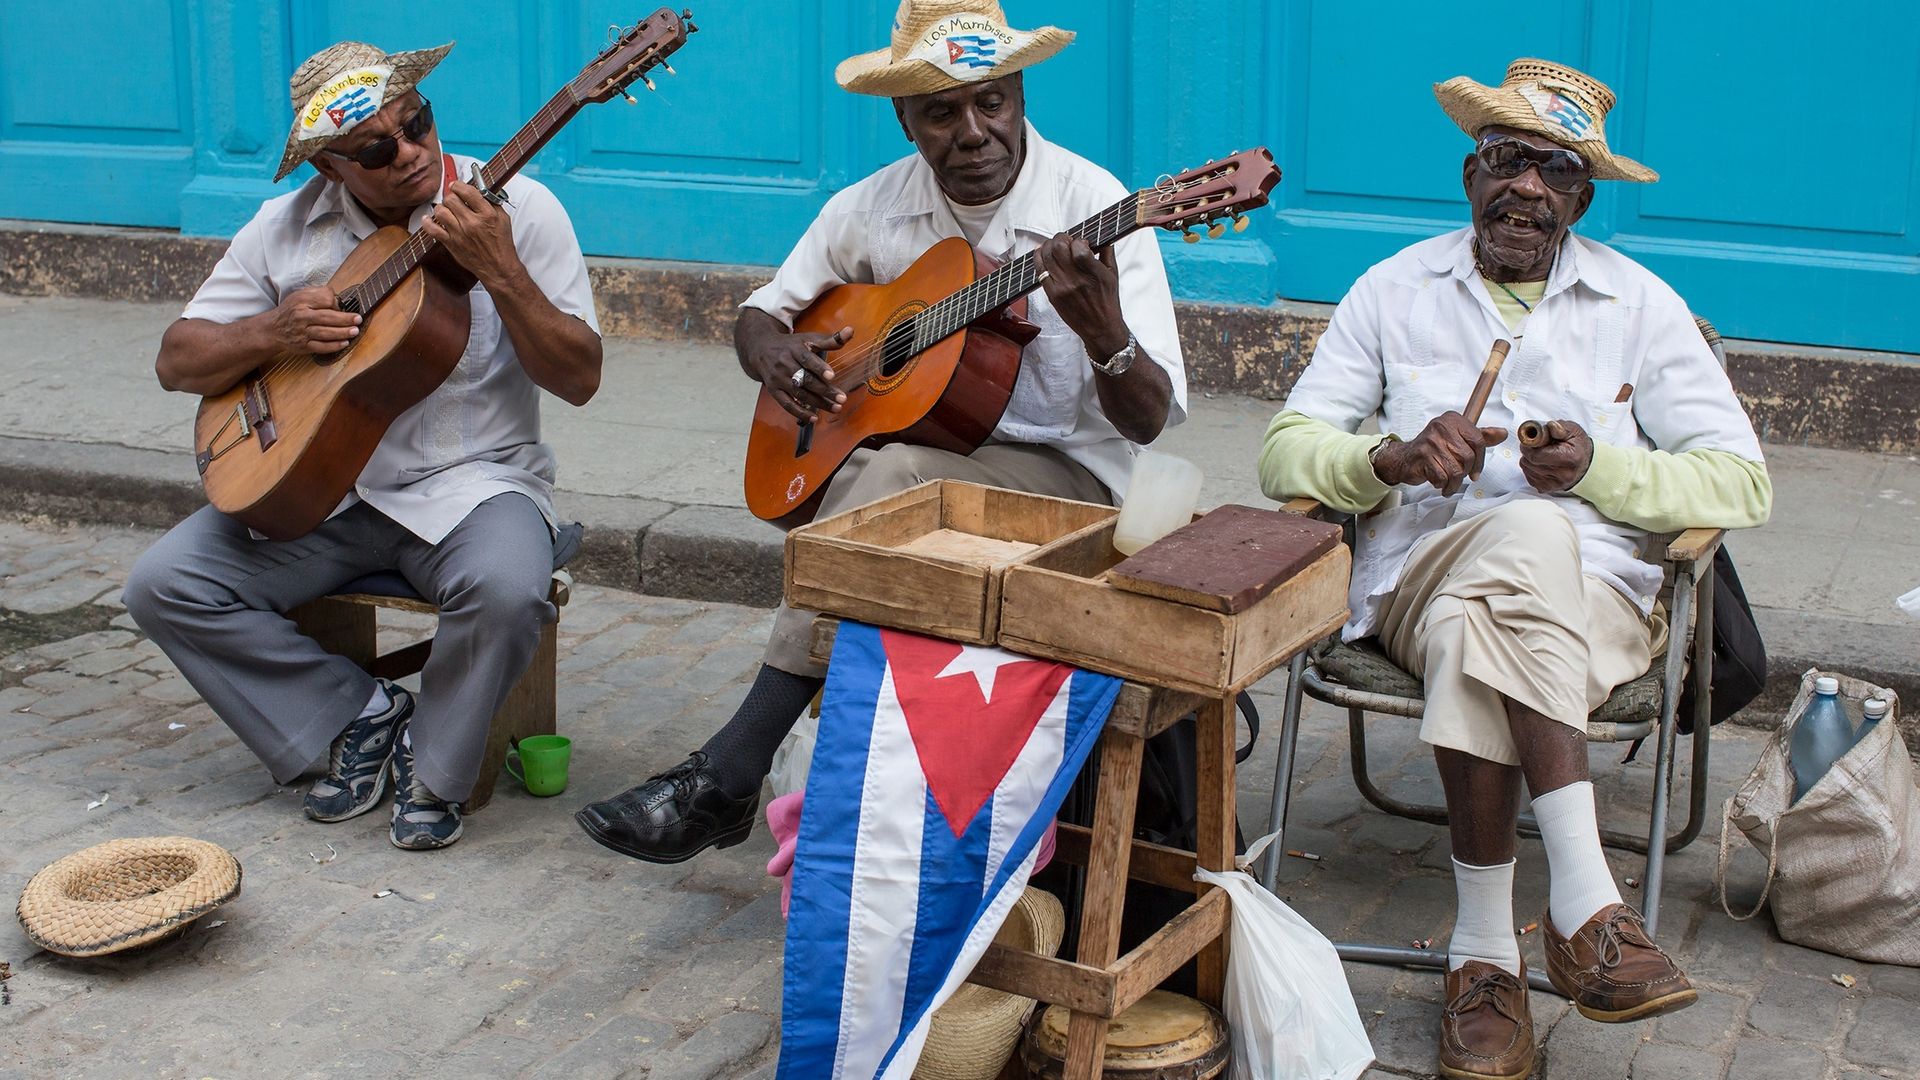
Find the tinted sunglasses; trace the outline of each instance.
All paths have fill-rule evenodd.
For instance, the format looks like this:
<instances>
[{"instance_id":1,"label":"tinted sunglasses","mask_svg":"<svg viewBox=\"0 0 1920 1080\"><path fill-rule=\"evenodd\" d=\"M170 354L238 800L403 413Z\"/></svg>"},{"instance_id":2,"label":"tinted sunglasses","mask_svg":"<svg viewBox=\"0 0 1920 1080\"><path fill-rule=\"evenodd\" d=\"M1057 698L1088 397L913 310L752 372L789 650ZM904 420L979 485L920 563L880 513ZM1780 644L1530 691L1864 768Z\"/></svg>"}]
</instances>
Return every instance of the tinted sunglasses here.
<instances>
[{"instance_id":1,"label":"tinted sunglasses","mask_svg":"<svg viewBox=\"0 0 1920 1080\"><path fill-rule=\"evenodd\" d=\"M1507 136L1490 136L1478 145L1476 153L1482 165L1492 175L1501 179L1514 179L1531 166L1537 167L1543 184L1560 192L1572 194L1581 191L1592 179L1591 169L1579 154L1569 149L1542 149Z\"/></svg>"},{"instance_id":2,"label":"tinted sunglasses","mask_svg":"<svg viewBox=\"0 0 1920 1080\"><path fill-rule=\"evenodd\" d=\"M390 135L374 141L358 151L350 154L331 150L325 151L333 156L345 158L368 170L384 169L393 163L400 150L397 136ZM421 95L421 107L402 124L398 135L417 145L434 128L430 101Z\"/></svg>"}]
</instances>

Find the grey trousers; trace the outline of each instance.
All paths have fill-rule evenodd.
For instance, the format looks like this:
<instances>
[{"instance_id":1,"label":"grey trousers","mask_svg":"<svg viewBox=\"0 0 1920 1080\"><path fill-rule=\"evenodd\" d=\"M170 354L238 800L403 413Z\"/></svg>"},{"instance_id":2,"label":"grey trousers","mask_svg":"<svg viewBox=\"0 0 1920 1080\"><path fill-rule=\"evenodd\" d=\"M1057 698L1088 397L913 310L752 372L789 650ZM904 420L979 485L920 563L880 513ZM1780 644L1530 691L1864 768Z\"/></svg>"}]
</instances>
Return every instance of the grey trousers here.
<instances>
[{"instance_id":1,"label":"grey trousers","mask_svg":"<svg viewBox=\"0 0 1920 1080\"><path fill-rule=\"evenodd\" d=\"M965 456L929 447L900 444L856 451L829 484L816 515L816 521L858 507L933 479L951 479L1081 501L1112 504L1111 492L1088 471L1054 447L1022 443L990 443ZM776 611L773 630L762 660L764 664L792 674L822 678L826 669L809 658L811 626L817 613L789 608L783 603Z\"/></svg>"},{"instance_id":2,"label":"grey trousers","mask_svg":"<svg viewBox=\"0 0 1920 1080\"><path fill-rule=\"evenodd\" d=\"M396 569L441 613L409 732L418 777L443 801L462 802L476 781L492 717L531 659L543 625L558 617L548 600L553 534L533 501L511 492L482 503L438 545L429 544L362 502L294 541L255 540L241 523L207 506L175 527L137 560L125 587L124 602L138 625L164 651L216 713L266 765L277 783L289 783L326 754L332 740L356 718L375 690L372 677L347 659L326 652L297 630L285 612L371 572Z\"/></svg>"}]
</instances>

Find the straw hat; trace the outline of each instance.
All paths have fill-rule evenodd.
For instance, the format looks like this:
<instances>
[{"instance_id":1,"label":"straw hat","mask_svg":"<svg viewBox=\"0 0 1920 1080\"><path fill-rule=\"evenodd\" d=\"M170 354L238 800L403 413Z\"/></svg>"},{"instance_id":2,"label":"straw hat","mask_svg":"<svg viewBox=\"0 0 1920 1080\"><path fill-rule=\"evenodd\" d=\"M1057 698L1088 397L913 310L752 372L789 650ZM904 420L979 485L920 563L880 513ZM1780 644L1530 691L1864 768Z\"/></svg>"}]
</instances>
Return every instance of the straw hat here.
<instances>
[{"instance_id":1,"label":"straw hat","mask_svg":"<svg viewBox=\"0 0 1920 1080\"><path fill-rule=\"evenodd\" d=\"M73 958L99 956L155 942L172 934L234 897L240 891L241 867L233 855L215 844L183 836L114 840L71 854L43 868L28 881L16 911L26 935L38 946Z\"/></svg>"},{"instance_id":2,"label":"straw hat","mask_svg":"<svg viewBox=\"0 0 1920 1080\"><path fill-rule=\"evenodd\" d=\"M1048 25L1029 32L1009 28L1000 4L978 0L901 0L893 25L892 47L848 58L836 67L835 78L844 89L858 93L892 97L917 96L1002 77L1049 59L1074 39L1074 33Z\"/></svg>"},{"instance_id":3,"label":"straw hat","mask_svg":"<svg viewBox=\"0 0 1920 1080\"><path fill-rule=\"evenodd\" d=\"M1657 181L1658 173L1609 149L1604 132L1603 119L1616 102L1614 92L1602 82L1572 68L1540 59L1523 58L1512 61L1499 88L1490 88L1462 75L1435 85L1433 92L1444 110L1468 135L1477 138L1486 127L1499 125L1541 135L1580 153L1592 166L1594 178L1647 182Z\"/></svg>"},{"instance_id":4,"label":"straw hat","mask_svg":"<svg viewBox=\"0 0 1920 1080\"><path fill-rule=\"evenodd\" d=\"M307 58L288 80L294 117L282 159L274 178L276 182L378 111L385 103L412 90L449 52L454 42L430 49L388 54L374 45L351 41L337 43Z\"/></svg>"},{"instance_id":5,"label":"straw hat","mask_svg":"<svg viewBox=\"0 0 1920 1080\"><path fill-rule=\"evenodd\" d=\"M913 1073L914 1080L994 1080L1015 1051L1033 1000L966 982L933 1015L921 1058ZM1029 886L1015 903L994 940L998 944L1051 957L1058 949L1064 935L1065 917L1061 902L1049 892Z\"/></svg>"}]
</instances>

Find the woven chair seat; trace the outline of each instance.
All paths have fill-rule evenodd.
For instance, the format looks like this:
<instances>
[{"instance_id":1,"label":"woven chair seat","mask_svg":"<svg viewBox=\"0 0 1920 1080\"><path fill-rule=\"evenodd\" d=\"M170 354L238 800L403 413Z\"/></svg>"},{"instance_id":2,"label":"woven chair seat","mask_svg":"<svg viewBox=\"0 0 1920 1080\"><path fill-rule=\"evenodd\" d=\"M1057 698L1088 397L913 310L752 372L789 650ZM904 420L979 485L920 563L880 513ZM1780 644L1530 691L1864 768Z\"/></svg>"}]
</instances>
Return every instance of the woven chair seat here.
<instances>
[{"instance_id":1,"label":"woven chair seat","mask_svg":"<svg viewBox=\"0 0 1920 1080\"><path fill-rule=\"evenodd\" d=\"M1425 700L1421 682L1387 658L1374 638L1366 638L1354 643L1339 642L1317 650L1311 659L1323 677L1355 690L1417 701ZM1657 667L1652 667L1642 676L1616 689L1588 718L1591 724L1630 724L1645 721L1657 721L1662 698L1662 674Z\"/></svg>"},{"instance_id":2,"label":"woven chair seat","mask_svg":"<svg viewBox=\"0 0 1920 1080\"><path fill-rule=\"evenodd\" d=\"M222 847L200 840L178 836L113 840L64 857L36 873L23 891L16 914L30 941L50 951L72 957L98 956L163 940L234 897L240 891L241 869L236 859Z\"/></svg>"}]
</instances>

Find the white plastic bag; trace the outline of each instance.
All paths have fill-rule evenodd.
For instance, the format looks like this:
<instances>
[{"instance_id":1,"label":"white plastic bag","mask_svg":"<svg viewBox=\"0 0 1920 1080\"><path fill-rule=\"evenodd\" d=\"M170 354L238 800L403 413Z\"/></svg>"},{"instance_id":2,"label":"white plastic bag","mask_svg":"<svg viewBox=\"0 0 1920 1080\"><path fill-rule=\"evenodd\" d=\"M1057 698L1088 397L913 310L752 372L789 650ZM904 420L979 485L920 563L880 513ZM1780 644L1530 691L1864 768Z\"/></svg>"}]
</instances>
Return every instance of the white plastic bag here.
<instances>
[{"instance_id":1,"label":"white plastic bag","mask_svg":"<svg viewBox=\"0 0 1920 1080\"><path fill-rule=\"evenodd\" d=\"M1355 1080L1375 1059L1335 947L1323 934L1243 871L1217 873L1198 868L1195 879L1227 890L1231 903L1231 936L1224 1009L1232 1031L1232 1077L1236 1080ZM1253 844L1241 860L1252 863L1277 834L1270 834Z\"/></svg>"},{"instance_id":2,"label":"white plastic bag","mask_svg":"<svg viewBox=\"0 0 1920 1080\"><path fill-rule=\"evenodd\" d=\"M770 769L768 780L775 798L796 792L804 791L818 734L818 718L811 708L804 711L791 730L776 749Z\"/></svg>"},{"instance_id":3,"label":"white plastic bag","mask_svg":"<svg viewBox=\"0 0 1920 1080\"><path fill-rule=\"evenodd\" d=\"M1917 588L1896 598L1895 605L1907 614L1916 618L1920 618L1920 588Z\"/></svg>"}]
</instances>

